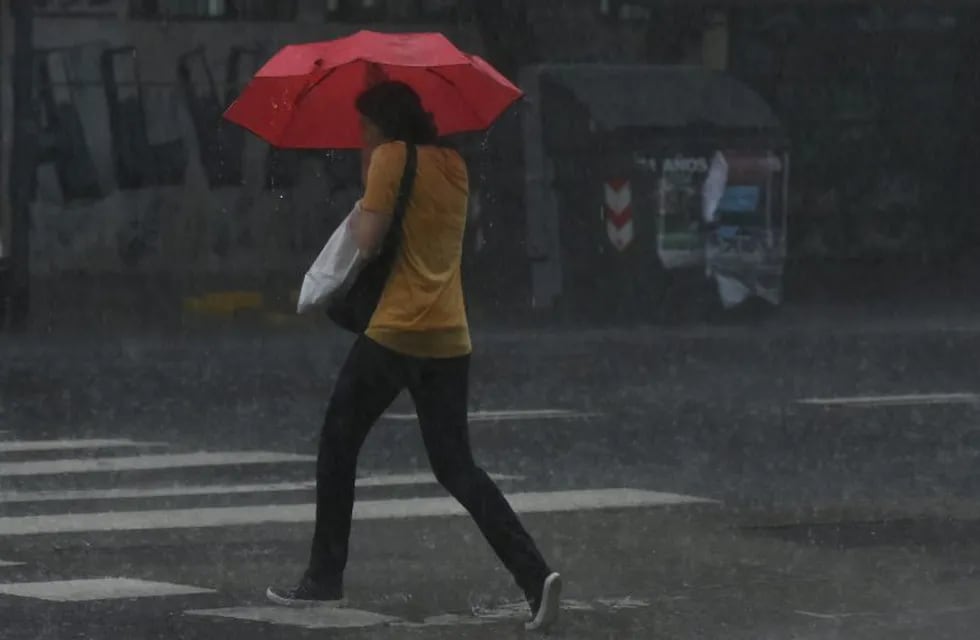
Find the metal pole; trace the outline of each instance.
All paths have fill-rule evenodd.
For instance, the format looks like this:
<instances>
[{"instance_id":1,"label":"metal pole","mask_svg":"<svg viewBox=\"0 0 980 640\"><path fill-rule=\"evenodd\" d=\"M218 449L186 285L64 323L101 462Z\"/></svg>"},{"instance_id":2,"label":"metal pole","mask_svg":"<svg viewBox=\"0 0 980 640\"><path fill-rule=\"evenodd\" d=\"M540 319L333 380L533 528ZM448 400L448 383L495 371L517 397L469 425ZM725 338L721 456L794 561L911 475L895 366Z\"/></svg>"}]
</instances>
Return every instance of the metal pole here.
<instances>
[{"instance_id":1,"label":"metal pole","mask_svg":"<svg viewBox=\"0 0 980 640\"><path fill-rule=\"evenodd\" d=\"M12 273L11 320L14 327L23 328L27 324L30 307L30 210L34 179L35 167L37 128L33 106L33 0L10 0L13 31L12 82L13 112L13 134L9 181L9 191L11 210L11 241L10 252Z\"/></svg>"}]
</instances>

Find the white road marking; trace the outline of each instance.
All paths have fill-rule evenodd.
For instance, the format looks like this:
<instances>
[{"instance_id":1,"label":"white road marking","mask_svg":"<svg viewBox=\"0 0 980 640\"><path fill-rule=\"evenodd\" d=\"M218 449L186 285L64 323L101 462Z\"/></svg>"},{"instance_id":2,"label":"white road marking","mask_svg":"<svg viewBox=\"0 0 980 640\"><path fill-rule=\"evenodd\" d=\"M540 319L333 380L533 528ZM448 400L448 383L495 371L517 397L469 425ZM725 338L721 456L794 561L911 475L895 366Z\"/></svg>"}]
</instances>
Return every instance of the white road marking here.
<instances>
[{"instance_id":1,"label":"white road marking","mask_svg":"<svg viewBox=\"0 0 980 640\"><path fill-rule=\"evenodd\" d=\"M530 610L526 602L522 601L511 602L503 603L493 608L488 609L484 608L477 608L474 612L476 617L484 621L497 621L519 619L525 619L529 617Z\"/></svg>"},{"instance_id":2,"label":"white road marking","mask_svg":"<svg viewBox=\"0 0 980 640\"><path fill-rule=\"evenodd\" d=\"M311 504L269 505L115 512L39 515L0 518L0 536L113 531L157 530L251 525L273 523L308 523L314 520L315 507ZM624 488L546 492L518 493L507 496L513 508L520 513L539 513L649 507L690 504L713 504L717 501L692 496ZM467 514L455 499L446 497L357 501L354 507L354 518L360 520L405 519L412 518L460 516Z\"/></svg>"},{"instance_id":3,"label":"white road marking","mask_svg":"<svg viewBox=\"0 0 980 640\"><path fill-rule=\"evenodd\" d=\"M159 446L165 446L167 443L157 442L143 442L126 439L63 439L59 440L13 441L0 441L0 453L41 451L94 449L109 448L123 448Z\"/></svg>"},{"instance_id":4,"label":"white road marking","mask_svg":"<svg viewBox=\"0 0 980 640\"><path fill-rule=\"evenodd\" d=\"M400 474L396 474L376 476L369 476L357 479L356 486L361 487L375 487L422 484L439 484L432 473L424 473ZM489 476L496 481L513 480L520 480L524 478L518 475L496 474L490 473Z\"/></svg>"},{"instance_id":5,"label":"white road marking","mask_svg":"<svg viewBox=\"0 0 980 640\"><path fill-rule=\"evenodd\" d=\"M243 607L184 611L186 615L224 618L291 626L308 629L353 628L360 628L383 625L397 622L398 618L371 612L348 608L316 607L298 608L294 609L276 606L265 606L261 607Z\"/></svg>"},{"instance_id":6,"label":"white road marking","mask_svg":"<svg viewBox=\"0 0 980 640\"><path fill-rule=\"evenodd\" d=\"M384 625L395 627L416 628L484 625L527 619L529 613L527 602L519 601L500 605L491 609L479 609L470 614L441 614L425 618L423 622L410 622L398 618L363 610L325 606L293 609L267 606L226 608L184 611L184 615L225 618L310 629L345 628L361 628ZM562 600L561 607L563 611L597 611L596 604L611 610L631 609L649 607L649 602L626 597L600 599L595 604L577 600Z\"/></svg>"},{"instance_id":7,"label":"white road marking","mask_svg":"<svg viewBox=\"0 0 980 640\"><path fill-rule=\"evenodd\" d=\"M980 404L980 394L974 393L933 393L929 394L914 394L842 397L810 398L797 400L798 404L828 406L869 407L905 406L924 405L955 404Z\"/></svg>"},{"instance_id":8,"label":"white road marking","mask_svg":"<svg viewBox=\"0 0 980 640\"><path fill-rule=\"evenodd\" d=\"M410 622L406 621L393 623L391 626L413 628L441 627L462 626L474 626L492 624L494 620L471 615L453 614L441 614L435 616L427 617L421 622Z\"/></svg>"},{"instance_id":9,"label":"white road marking","mask_svg":"<svg viewBox=\"0 0 980 640\"><path fill-rule=\"evenodd\" d=\"M892 617L896 614L892 611L883 610L830 613L814 612L803 610L794 610L795 614L818 619L839 622L849 618L863 618ZM980 607L973 605L953 606L928 609L906 609L901 612L909 616L926 617L935 617L945 615L953 615L965 613L976 613L980 611Z\"/></svg>"},{"instance_id":10,"label":"white road marking","mask_svg":"<svg viewBox=\"0 0 980 640\"><path fill-rule=\"evenodd\" d=\"M43 582L0 584L0 595L5 595L59 602L74 602L199 594L214 593L214 590L182 585L122 578L102 578Z\"/></svg>"},{"instance_id":11,"label":"white road marking","mask_svg":"<svg viewBox=\"0 0 980 640\"><path fill-rule=\"evenodd\" d=\"M540 410L519 410L485 411L469 412L468 419L472 423L485 422L510 421L555 420L584 419L598 416L600 414L554 409L544 409ZM418 417L413 413L391 413L384 416L387 420L398 421L415 421Z\"/></svg>"},{"instance_id":12,"label":"white road marking","mask_svg":"<svg viewBox=\"0 0 980 640\"><path fill-rule=\"evenodd\" d=\"M493 608L475 608L471 614L443 614L426 618L421 622L396 622L391 626L414 628L460 626L486 625L508 621L525 620L529 617L529 608L526 602L518 601L501 604ZM595 611L601 608L614 611L626 609L646 608L650 606L649 602L628 597L624 598L602 598L593 603L577 600L562 599L560 606L562 611Z\"/></svg>"},{"instance_id":13,"label":"white road marking","mask_svg":"<svg viewBox=\"0 0 980 640\"><path fill-rule=\"evenodd\" d=\"M260 451L242 451L238 452L202 452L85 459L58 459L23 462L0 462L0 476L24 476L49 475L167 469L273 463L314 461L316 456Z\"/></svg>"},{"instance_id":14,"label":"white road marking","mask_svg":"<svg viewBox=\"0 0 980 640\"><path fill-rule=\"evenodd\" d=\"M802 610L794 610L795 613L804 616L824 620L830 620L839 621L847 617L851 617L855 615L850 613L832 614L813 612Z\"/></svg>"},{"instance_id":15,"label":"white road marking","mask_svg":"<svg viewBox=\"0 0 980 640\"><path fill-rule=\"evenodd\" d=\"M630 596L623 598L601 598L596 601L600 604L614 610L628 609L647 608L651 606L650 602L646 600L634 598Z\"/></svg>"},{"instance_id":16,"label":"white road marking","mask_svg":"<svg viewBox=\"0 0 980 640\"><path fill-rule=\"evenodd\" d=\"M63 490L19 491L0 492L0 503L133 499L167 497L245 494L258 493L304 491L315 488L315 482L311 481L257 484L221 485L175 485L166 487L98 489L88 490ZM425 485L438 484L432 473L411 473L361 477L356 480L356 486L361 488ZM521 479L520 476L497 474L489 474L496 481Z\"/></svg>"},{"instance_id":17,"label":"white road marking","mask_svg":"<svg viewBox=\"0 0 980 640\"><path fill-rule=\"evenodd\" d=\"M0 568L7 567L20 566L24 564L25 563L20 562L16 562L0 560Z\"/></svg>"}]
</instances>

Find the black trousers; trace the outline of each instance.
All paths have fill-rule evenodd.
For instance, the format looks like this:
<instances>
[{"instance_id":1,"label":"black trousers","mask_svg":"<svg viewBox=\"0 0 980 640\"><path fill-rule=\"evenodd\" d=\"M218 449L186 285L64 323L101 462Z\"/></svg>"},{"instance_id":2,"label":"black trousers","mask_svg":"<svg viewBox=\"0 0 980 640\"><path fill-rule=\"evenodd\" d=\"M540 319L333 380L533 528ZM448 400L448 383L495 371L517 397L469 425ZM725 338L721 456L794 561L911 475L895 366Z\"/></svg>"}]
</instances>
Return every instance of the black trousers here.
<instances>
[{"instance_id":1,"label":"black trousers","mask_svg":"<svg viewBox=\"0 0 980 640\"><path fill-rule=\"evenodd\" d=\"M550 571L534 542L495 483L474 461L469 441L467 420L469 357L446 359L417 359L397 354L363 336L358 338L341 370L325 416L318 453L316 522L307 576L318 583L341 582L348 557L348 546L355 492L355 477L358 454L369 431L402 390L407 388L414 400L428 457L436 479L469 513L497 555L513 576L519 587L529 596L537 595Z\"/></svg>"}]
</instances>

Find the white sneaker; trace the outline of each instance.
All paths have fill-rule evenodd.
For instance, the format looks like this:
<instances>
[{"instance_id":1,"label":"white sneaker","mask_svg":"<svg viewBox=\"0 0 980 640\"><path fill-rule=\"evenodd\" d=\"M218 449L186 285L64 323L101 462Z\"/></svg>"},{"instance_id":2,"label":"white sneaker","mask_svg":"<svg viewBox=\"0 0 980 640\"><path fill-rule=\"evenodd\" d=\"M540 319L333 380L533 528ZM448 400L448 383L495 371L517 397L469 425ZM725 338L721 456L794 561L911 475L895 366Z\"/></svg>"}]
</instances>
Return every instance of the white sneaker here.
<instances>
[{"instance_id":1,"label":"white sneaker","mask_svg":"<svg viewBox=\"0 0 980 640\"><path fill-rule=\"evenodd\" d=\"M267 599L276 604L289 607L310 607L314 606L331 607L341 607L346 606L346 601L343 595L343 590L340 584L326 586L318 584L304 576L296 588L282 588L270 586L267 590L266 595Z\"/></svg>"},{"instance_id":2,"label":"white sneaker","mask_svg":"<svg viewBox=\"0 0 980 640\"><path fill-rule=\"evenodd\" d=\"M557 620L560 609L560 600L562 584L561 576L557 573L552 573L546 578L541 593L536 602L532 602L532 618L525 625L525 630L546 632Z\"/></svg>"}]
</instances>

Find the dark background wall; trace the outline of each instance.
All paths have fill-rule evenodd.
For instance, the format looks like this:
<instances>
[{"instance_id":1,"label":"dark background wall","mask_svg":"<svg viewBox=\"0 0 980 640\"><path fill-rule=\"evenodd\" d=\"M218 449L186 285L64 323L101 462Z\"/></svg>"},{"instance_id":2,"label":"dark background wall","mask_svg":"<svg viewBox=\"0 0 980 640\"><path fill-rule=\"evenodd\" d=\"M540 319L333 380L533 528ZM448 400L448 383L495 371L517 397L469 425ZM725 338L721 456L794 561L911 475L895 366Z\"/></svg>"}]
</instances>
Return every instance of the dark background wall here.
<instances>
[{"instance_id":1,"label":"dark background wall","mask_svg":"<svg viewBox=\"0 0 980 640\"><path fill-rule=\"evenodd\" d=\"M978 252L978 182L973 175L980 152L980 13L977 2L802 2L798 1L628 2L617 0L446 0L325 3L319 0L194 2L171 0L35 0L33 100L41 133L30 189L32 270L35 275L81 272L101 274L208 273L220 278L274 271L292 276L306 264L357 187L356 173L343 157L273 151L238 131L221 125L218 115L260 61L285 42L326 38L362 28L443 30L464 48L481 52L510 75L526 64L548 61L684 63L727 69L766 97L786 124L792 138L790 252L791 265L829 265L847 280L859 264L903 264L957 276ZM466 266L490 308L509 296L526 301L527 263L519 114L514 111L488 137L472 140L475 197ZM800 274L789 293L816 279L813 270ZM13 127L7 109L3 127L5 145ZM9 54L2 81L10 83Z\"/></svg>"}]
</instances>

